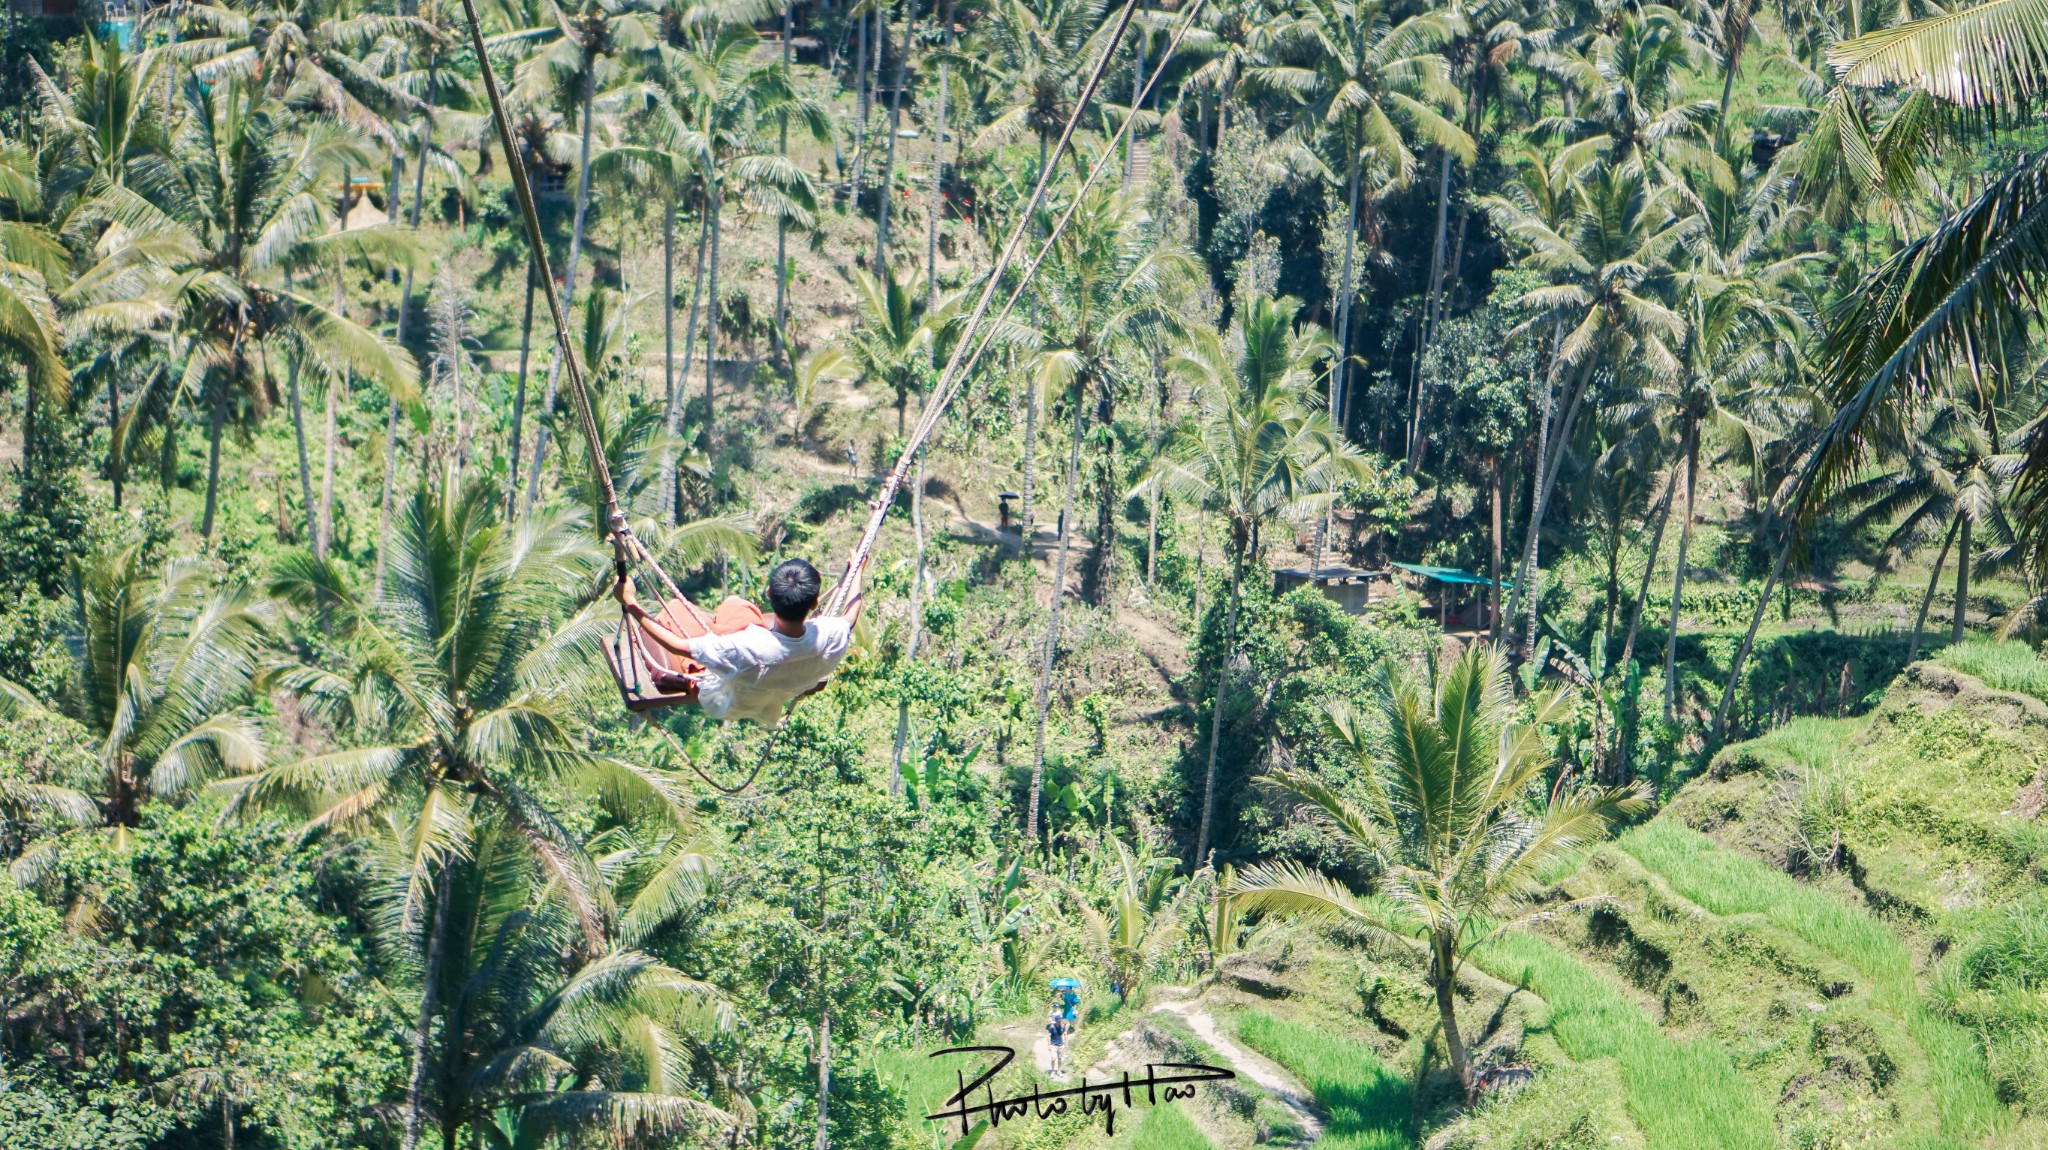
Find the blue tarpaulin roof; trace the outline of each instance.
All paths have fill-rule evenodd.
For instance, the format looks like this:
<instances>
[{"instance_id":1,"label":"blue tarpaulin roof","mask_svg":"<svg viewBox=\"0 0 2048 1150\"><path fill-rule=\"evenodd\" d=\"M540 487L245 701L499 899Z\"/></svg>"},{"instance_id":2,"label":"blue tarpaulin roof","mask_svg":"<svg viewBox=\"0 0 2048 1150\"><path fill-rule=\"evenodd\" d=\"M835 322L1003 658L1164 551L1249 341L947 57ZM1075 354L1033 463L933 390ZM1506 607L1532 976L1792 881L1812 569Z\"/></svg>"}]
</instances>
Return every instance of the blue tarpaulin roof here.
<instances>
[{"instance_id":1,"label":"blue tarpaulin roof","mask_svg":"<svg viewBox=\"0 0 2048 1150\"><path fill-rule=\"evenodd\" d=\"M1463 584L1490 585L1492 581L1483 576L1473 574L1459 569L1401 563L1395 562L1390 566L1427 578L1450 584ZM1510 580L1501 580L1501 586L1511 588L1514 583Z\"/></svg>"}]
</instances>

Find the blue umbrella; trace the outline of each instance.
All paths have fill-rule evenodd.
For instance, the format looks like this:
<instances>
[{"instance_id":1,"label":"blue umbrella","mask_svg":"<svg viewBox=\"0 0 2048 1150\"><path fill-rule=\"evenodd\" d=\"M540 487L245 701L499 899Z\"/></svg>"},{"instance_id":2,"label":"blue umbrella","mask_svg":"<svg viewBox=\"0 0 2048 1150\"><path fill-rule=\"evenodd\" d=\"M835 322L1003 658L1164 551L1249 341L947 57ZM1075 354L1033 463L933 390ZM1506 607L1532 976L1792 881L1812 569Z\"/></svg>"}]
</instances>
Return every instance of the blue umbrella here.
<instances>
[{"instance_id":1,"label":"blue umbrella","mask_svg":"<svg viewBox=\"0 0 2048 1150\"><path fill-rule=\"evenodd\" d=\"M1071 978L1059 978L1052 981L1050 985L1054 989L1079 989L1082 985L1081 981Z\"/></svg>"}]
</instances>

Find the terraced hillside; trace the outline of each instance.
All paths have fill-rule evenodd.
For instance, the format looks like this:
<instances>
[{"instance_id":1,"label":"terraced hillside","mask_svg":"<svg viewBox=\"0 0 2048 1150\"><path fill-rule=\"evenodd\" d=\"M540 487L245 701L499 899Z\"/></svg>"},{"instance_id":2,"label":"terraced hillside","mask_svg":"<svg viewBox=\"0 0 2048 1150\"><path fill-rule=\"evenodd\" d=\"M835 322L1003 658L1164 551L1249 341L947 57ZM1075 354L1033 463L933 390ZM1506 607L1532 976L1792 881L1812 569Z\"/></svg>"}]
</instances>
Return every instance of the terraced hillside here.
<instances>
[{"instance_id":1,"label":"terraced hillside","mask_svg":"<svg viewBox=\"0 0 2048 1150\"><path fill-rule=\"evenodd\" d=\"M1433 1048L1434 1016L1419 957L1396 944L1295 931L1230 960L1192 1003L1238 1041L1292 1073L1320 1106L1325 1144L1349 1147L1646 1147L1655 1150L1887 1147L1997 1150L2048 1147L2048 892L2042 873L2048 842L2039 821L2048 753L2048 701L1992 689L1952 667L1928 661L1908 669L1870 716L1799 722L1725 751L1654 819L1595 851L1557 883L1543 912L1480 949L1460 1006L1501 1086L1479 1110L1451 1118L1449 1082ZM1245 1118L1268 1113L1241 1101L1238 1118L1193 1111L1214 1145L1293 1141L1300 1132ZM1984 666L1984 652L1962 648L1956 663ZM1200 1040L1180 1032L1181 1053Z\"/></svg>"}]
</instances>

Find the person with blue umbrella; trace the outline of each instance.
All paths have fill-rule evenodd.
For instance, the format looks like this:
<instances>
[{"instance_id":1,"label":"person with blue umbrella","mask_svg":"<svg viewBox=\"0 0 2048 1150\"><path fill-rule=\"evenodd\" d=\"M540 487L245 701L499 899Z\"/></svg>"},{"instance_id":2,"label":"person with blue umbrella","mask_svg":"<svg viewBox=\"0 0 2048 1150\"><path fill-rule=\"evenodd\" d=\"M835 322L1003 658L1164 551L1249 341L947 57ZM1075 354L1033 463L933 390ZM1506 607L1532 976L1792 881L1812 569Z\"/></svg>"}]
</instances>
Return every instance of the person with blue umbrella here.
<instances>
[{"instance_id":1,"label":"person with blue umbrella","mask_svg":"<svg viewBox=\"0 0 2048 1150\"><path fill-rule=\"evenodd\" d=\"M1083 984L1077 979L1064 977L1052 980L1051 986L1067 1032L1072 1033L1076 1027L1076 1015L1079 1002L1079 992Z\"/></svg>"}]
</instances>

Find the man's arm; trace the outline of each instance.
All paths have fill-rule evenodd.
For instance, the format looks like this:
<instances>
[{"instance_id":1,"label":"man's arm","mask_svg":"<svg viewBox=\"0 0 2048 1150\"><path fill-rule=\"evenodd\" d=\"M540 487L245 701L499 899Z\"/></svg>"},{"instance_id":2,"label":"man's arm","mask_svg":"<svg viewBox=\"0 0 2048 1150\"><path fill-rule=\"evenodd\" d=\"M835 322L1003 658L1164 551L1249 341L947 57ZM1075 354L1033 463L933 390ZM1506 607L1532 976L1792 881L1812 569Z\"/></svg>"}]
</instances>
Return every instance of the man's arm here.
<instances>
[{"instance_id":1,"label":"man's arm","mask_svg":"<svg viewBox=\"0 0 2048 1150\"><path fill-rule=\"evenodd\" d=\"M647 636L669 651L695 659L697 654L690 647L691 639L675 634L637 603L637 595L631 579L621 579L615 587L615 594L628 614L640 622Z\"/></svg>"}]
</instances>

